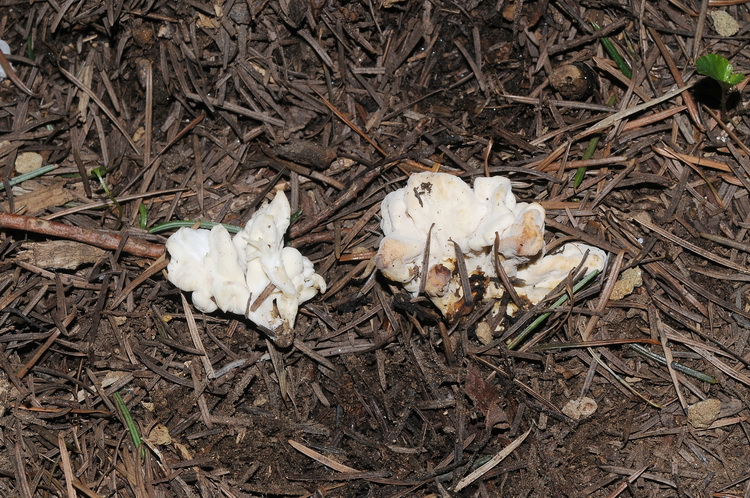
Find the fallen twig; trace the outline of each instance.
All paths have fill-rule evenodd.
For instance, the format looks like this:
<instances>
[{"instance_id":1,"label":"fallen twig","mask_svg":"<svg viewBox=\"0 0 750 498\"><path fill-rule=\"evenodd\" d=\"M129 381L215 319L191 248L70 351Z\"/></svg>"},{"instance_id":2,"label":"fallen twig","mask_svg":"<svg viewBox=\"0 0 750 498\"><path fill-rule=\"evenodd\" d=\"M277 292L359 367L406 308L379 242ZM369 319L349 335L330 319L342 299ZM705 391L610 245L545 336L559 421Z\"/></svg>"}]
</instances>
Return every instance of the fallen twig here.
<instances>
[{"instance_id":1,"label":"fallen twig","mask_svg":"<svg viewBox=\"0 0 750 498\"><path fill-rule=\"evenodd\" d=\"M59 222L49 221L38 218L6 213L0 213L0 227L10 229L43 234L77 241L106 249L117 250L122 245L122 250L136 256L157 259L165 253L165 247L161 244L153 244L131 236L122 244L123 236L67 225Z\"/></svg>"}]
</instances>

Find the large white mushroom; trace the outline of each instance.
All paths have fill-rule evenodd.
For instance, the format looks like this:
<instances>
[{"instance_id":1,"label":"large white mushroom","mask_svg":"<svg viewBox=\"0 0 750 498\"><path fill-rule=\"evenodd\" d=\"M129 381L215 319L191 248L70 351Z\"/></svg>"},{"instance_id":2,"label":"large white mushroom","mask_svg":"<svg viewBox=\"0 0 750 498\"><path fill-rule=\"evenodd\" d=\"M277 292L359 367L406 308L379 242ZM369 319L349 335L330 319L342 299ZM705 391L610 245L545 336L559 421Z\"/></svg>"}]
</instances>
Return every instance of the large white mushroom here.
<instances>
[{"instance_id":1,"label":"large white mushroom","mask_svg":"<svg viewBox=\"0 0 750 498\"><path fill-rule=\"evenodd\" d=\"M553 254L545 255L544 228L545 210L537 203L517 203L512 193L510 180L502 177L482 177L475 180L473 189L459 178L446 173L416 173L409 178L405 187L387 195L381 207L383 237L376 258L376 266L387 278L400 283L415 297L422 290L446 317L451 318L467 311L464 291L457 265L457 250L464 261L469 277L482 287L484 298L500 298L505 291L495 268L494 244L498 237L497 257L519 296L527 298L532 304L538 302L583 261L584 254L588 254L584 263L587 271L603 270L607 259L606 253L597 248L578 243L568 243Z\"/></svg>"},{"instance_id":2,"label":"large white mushroom","mask_svg":"<svg viewBox=\"0 0 750 498\"><path fill-rule=\"evenodd\" d=\"M186 292L192 292L193 303L198 310L208 313L216 310L243 315L256 324L273 332L276 344L287 347L293 338L292 333L299 305L311 299L319 292L325 292L326 284L323 278L315 272L311 261L294 248L284 246L284 235L290 223L290 207L284 192L278 192L273 200L256 211L243 230L232 238L226 228L218 224L210 230L181 228L167 240L166 246L171 258L167 268L169 281Z\"/></svg>"}]
</instances>

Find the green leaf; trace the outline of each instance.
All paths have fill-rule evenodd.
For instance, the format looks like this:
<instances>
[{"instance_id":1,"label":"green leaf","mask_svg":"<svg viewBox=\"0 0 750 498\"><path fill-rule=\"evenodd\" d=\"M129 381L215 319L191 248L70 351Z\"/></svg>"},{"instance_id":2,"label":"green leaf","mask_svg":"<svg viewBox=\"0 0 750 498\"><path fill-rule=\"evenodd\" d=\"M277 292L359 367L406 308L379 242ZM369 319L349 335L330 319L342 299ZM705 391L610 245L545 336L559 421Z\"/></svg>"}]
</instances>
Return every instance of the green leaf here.
<instances>
[{"instance_id":1,"label":"green leaf","mask_svg":"<svg viewBox=\"0 0 750 498\"><path fill-rule=\"evenodd\" d=\"M303 212L301 209L291 214L290 219L290 224L294 223L303 213Z\"/></svg>"},{"instance_id":2,"label":"green leaf","mask_svg":"<svg viewBox=\"0 0 750 498\"><path fill-rule=\"evenodd\" d=\"M13 178L9 179L8 184L9 186L13 186L24 182L25 181L41 176L57 168L59 166L56 164L51 164L53 165L44 166L30 172L19 175ZM5 182L0 183L0 192L2 192L5 188Z\"/></svg>"},{"instance_id":3,"label":"green leaf","mask_svg":"<svg viewBox=\"0 0 750 498\"><path fill-rule=\"evenodd\" d=\"M697 71L701 74L709 77L724 85L731 87L736 85L744 79L744 75L740 73L734 73L732 65L727 59L720 55L716 54L708 54L697 59L695 63Z\"/></svg>"},{"instance_id":4,"label":"green leaf","mask_svg":"<svg viewBox=\"0 0 750 498\"><path fill-rule=\"evenodd\" d=\"M745 75L744 75L740 73L733 73L728 79L728 83L732 86L734 86L738 84L743 81Z\"/></svg>"}]
</instances>

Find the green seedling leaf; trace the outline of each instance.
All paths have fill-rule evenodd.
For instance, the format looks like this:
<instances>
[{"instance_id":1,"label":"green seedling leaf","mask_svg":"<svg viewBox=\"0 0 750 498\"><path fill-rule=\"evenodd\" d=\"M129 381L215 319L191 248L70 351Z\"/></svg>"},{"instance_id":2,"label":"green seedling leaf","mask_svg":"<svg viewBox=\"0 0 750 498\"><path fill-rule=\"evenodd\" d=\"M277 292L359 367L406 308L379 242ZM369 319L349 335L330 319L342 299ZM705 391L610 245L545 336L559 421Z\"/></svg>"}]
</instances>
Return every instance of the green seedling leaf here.
<instances>
[{"instance_id":1,"label":"green seedling leaf","mask_svg":"<svg viewBox=\"0 0 750 498\"><path fill-rule=\"evenodd\" d=\"M730 88L740 83L744 78L743 74L733 72L733 67L729 61L721 55L715 54L708 54L697 59L695 63L697 71L701 74L717 81L726 88Z\"/></svg>"},{"instance_id":2,"label":"green seedling leaf","mask_svg":"<svg viewBox=\"0 0 750 498\"><path fill-rule=\"evenodd\" d=\"M582 157L583 160L587 160L592 158L595 152L601 137L601 135L596 135L590 139L589 143ZM582 183L585 177L586 171L586 167L579 167L576 172L574 179L574 188L577 189ZM613 93L609 98L606 105L612 106L616 103L617 97Z\"/></svg>"},{"instance_id":3,"label":"green seedling leaf","mask_svg":"<svg viewBox=\"0 0 750 498\"><path fill-rule=\"evenodd\" d=\"M31 33L32 32L30 32L27 39L27 56L30 60L34 60L34 52L33 37Z\"/></svg>"},{"instance_id":4,"label":"green seedling leaf","mask_svg":"<svg viewBox=\"0 0 750 498\"><path fill-rule=\"evenodd\" d=\"M718 383L717 379L705 373L695 370L677 362L672 362L672 368L682 373L693 377L707 383L712 384ZM662 356L654 353L639 344L629 344L628 346L633 350L642 355L662 365L667 366L667 360Z\"/></svg>"},{"instance_id":5,"label":"green seedling leaf","mask_svg":"<svg viewBox=\"0 0 750 498\"><path fill-rule=\"evenodd\" d=\"M291 214L290 219L290 224L293 224L303 213L301 209Z\"/></svg>"}]
</instances>

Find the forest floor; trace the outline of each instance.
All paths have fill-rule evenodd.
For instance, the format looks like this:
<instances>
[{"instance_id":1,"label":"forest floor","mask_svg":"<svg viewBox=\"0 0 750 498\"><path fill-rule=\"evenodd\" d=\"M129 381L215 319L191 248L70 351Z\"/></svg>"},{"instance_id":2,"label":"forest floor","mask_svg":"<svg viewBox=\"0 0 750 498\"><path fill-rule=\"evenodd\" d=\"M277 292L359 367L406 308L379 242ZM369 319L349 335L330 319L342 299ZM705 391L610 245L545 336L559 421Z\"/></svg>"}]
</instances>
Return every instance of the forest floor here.
<instances>
[{"instance_id":1,"label":"forest floor","mask_svg":"<svg viewBox=\"0 0 750 498\"><path fill-rule=\"evenodd\" d=\"M730 59L736 71L750 71L750 11L745 1L624 2L494 1L160 0L0 0L0 36L11 48L0 60L9 77L0 83L0 389L0 496L486 496L614 496L655 497L750 496L750 301L750 154L743 79L722 102L719 84L696 73L695 58L712 52ZM507 296L496 305L480 301L461 316L445 319L426 298L414 298L373 268L381 238L381 201L417 171L451 172L471 184L477 177L505 175L518 199L545 207L547 251L576 240L608 251L609 266L565 304L553 307L556 296L506 317ZM293 215L286 241L312 261L329 289L301 306L291 346L283 347L242 316L197 311L166 278L163 243L175 229L168 221L200 220L241 226L279 190L288 197ZM507 340L545 312L550 316L511 350ZM578 417L568 402L583 400L592 411ZM558 72L569 63L584 79ZM572 274L560 294L571 296Z\"/></svg>"}]
</instances>

